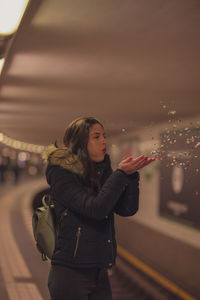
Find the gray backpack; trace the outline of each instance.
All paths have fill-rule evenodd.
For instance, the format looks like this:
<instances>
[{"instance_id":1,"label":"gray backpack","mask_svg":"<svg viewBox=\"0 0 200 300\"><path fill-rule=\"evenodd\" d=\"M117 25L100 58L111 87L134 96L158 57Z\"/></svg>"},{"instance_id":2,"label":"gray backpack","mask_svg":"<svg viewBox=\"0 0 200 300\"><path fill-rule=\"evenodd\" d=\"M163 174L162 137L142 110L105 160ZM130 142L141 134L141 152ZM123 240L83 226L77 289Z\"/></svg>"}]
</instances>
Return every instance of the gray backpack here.
<instances>
[{"instance_id":1,"label":"gray backpack","mask_svg":"<svg viewBox=\"0 0 200 300\"><path fill-rule=\"evenodd\" d=\"M33 234L36 241L36 244L37 248L41 254L42 258L43 261L47 260L47 258L51 259L54 251L55 245L60 223L62 220L67 214L67 209L62 213L60 218L57 221L53 202L52 201L50 194L47 194L43 196L42 201L43 206L35 209L34 214L33 212L32 222Z\"/></svg>"}]
</instances>

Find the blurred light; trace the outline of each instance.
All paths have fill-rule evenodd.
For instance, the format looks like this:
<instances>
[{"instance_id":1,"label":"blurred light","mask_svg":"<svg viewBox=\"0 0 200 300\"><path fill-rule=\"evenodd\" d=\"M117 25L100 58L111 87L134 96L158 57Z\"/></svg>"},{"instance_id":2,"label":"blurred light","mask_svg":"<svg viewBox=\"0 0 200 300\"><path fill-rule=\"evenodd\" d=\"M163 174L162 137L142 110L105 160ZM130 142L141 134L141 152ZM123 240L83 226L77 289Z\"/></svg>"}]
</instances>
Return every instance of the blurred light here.
<instances>
[{"instance_id":1,"label":"blurred light","mask_svg":"<svg viewBox=\"0 0 200 300\"><path fill-rule=\"evenodd\" d=\"M17 140L10 138L2 133L0 131L0 142L7 146L8 146L15 149L27 151L34 153L42 154L46 147L41 145L38 145L27 143Z\"/></svg>"},{"instance_id":2,"label":"blurred light","mask_svg":"<svg viewBox=\"0 0 200 300\"><path fill-rule=\"evenodd\" d=\"M33 176L37 174L38 172L37 168L34 166L30 166L28 169L28 173Z\"/></svg>"},{"instance_id":3,"label":"blurred light","mask_svg":"<svg viewBox=\"0 0 200 300\"><path fill-rule=\"evenodd\" d=\"M1 0L0 3L0 34L10 34L16 31L20 23L26 9L29 2L29 0Z\"/></svg>"},{"instance_id":4,"label":"blurred light","mask_svg":"<svg viewBox=\"0 0 200 300\"><path fill-rule=\"evenodd\" d=\"M4 141L3 140L4 135L1 133L0 134L0 142Z\"/></svg>"},{"instance_id":5,"label":"blurred light","mask_svg":"<svg viewBox=\"0 0 200 300\"><path fill-rule=\"evenodd\" d=\"M26 152L20 152L18 155L18 159L21 161L25 161L30 159L30 154Z\"/></svg>"},{"instance_id":6,"label":"blurred light","mask_svg":"<svg viewBox=\"0 0 200 300\"><path fill-rule=\"evenodd\" d=\"M1 76L1 72L2 72L5 61L5 58L1 58L0 61L0 74Z\"/></svg>"}]
</instances>

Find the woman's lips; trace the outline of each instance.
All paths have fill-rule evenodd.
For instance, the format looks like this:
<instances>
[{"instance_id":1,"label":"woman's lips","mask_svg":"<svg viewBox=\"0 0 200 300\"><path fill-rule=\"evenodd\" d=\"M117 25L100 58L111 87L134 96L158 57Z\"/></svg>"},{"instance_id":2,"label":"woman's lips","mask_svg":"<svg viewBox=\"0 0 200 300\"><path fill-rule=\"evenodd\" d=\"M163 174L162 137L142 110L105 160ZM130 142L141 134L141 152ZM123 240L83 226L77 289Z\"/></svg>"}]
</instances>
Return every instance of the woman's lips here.
<instances>
[{"instance_id":1,"label":"woman's lips","mask_svg":"<svg viewBox=\"0 0 200 300\"><path fill-rule=\"evenodd\" d=\"M102 150L104 154L105 153L106 153L106 148Z\"/></svg>"}]
</instances>

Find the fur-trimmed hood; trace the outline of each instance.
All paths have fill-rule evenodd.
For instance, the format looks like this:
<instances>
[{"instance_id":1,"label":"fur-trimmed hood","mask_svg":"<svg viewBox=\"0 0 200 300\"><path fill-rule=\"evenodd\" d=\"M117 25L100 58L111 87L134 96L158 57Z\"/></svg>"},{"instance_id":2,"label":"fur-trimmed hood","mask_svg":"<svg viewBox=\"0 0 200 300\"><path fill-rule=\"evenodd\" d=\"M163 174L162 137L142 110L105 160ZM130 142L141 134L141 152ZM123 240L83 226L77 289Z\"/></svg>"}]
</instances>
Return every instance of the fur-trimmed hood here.
<instances>
[{"instance_id":1,"label":"fur-trimmed hood","mask_svg":"<svg viewBox=\"0 0 200 300\"><path fill-rule=\"evenodd\" d=\"M71 151L66 147L61 148L57 148L53 146L52 146L48 149L46 150L46 154L47 162L51 165L57 165L61 167L79 175L82 175L83 173L83 166L81 162L75 154L71 153Z\"/></svg>"},{"instance_id":2,"label":"fur-trimmed hood","mask_svg":"<svg viewBox=\"0 0 200 300\"><path fill-rule=\"evenodd\" d=\"M59 166L67 170L80 176L84 175L84 168L82 163L78 157L78 156L72 153L71 152L67 147L57 148L56 147L51 145L51 146L47 148L43 156L43 157L48 163L48 164L46 172L47 181L50 185L51 183L51 174L55 166ZM101 184L103 184L108 177L109 177L112 172L111 164L110 162L110 158L108 154L106 154L103 162L94 163L95 167L98 173L99 181L100 179Z\"/></svg>"}]
</instances>

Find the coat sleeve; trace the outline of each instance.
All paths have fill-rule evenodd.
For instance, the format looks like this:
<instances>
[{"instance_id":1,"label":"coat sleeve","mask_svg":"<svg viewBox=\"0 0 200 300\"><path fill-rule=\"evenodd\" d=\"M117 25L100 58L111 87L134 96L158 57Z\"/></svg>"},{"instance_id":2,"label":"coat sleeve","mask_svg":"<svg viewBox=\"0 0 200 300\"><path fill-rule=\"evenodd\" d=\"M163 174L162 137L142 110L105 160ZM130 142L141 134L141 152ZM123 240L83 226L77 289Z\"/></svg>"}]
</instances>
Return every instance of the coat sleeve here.
<instances>
[{"instance_id":1,"label":"coat sleeve","mask_svg":"<svg viewBox=\"0 0 200 300\"><path fill-rule=\"evenodd\" d=\"M54 199L67 208L82 215L95 219L100 220L112 212L115 205L119 199L126 186L129 182L129 177L118 170L114 171L106 181L97 196L93 196L86 191L80 181L76 175L60 167L55 166L51 172L51 191Z\"/></svg>"},{"instance_id":2,"label":"coat sleeve","mask_svg":"<svg viewBox=\"0 0 200 300\"><path fill-rule=\"evenodd\" d=\"M121 216L131 216L135 214L138 210L139 202L139 174L138 172L133 173L133 174L128 176L129 178L129 183L127 184L126 185L124 190L114 208L114 212Z\"/></svg>"}]
</instances>

